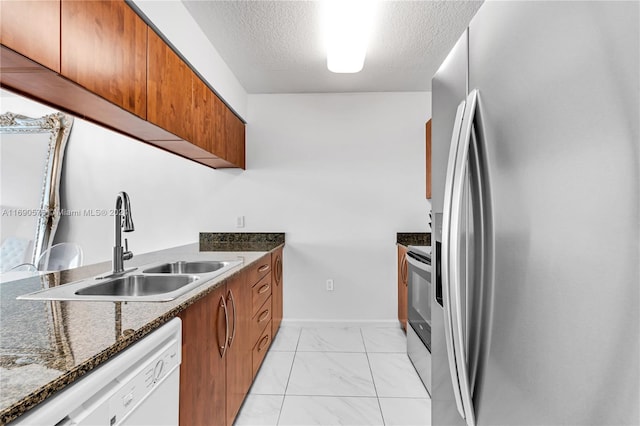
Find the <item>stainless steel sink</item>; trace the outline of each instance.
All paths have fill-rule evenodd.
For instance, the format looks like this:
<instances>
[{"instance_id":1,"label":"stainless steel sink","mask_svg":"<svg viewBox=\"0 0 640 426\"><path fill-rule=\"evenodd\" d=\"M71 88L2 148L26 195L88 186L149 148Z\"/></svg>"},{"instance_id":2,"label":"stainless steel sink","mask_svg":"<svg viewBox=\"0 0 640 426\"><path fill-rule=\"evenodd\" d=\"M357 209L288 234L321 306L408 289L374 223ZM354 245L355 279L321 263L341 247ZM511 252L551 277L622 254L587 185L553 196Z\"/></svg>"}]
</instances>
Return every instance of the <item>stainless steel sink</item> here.
<instances>
[{"instance_id":1,"label":"stainless steel sink","mask_svg":"<svg viewBox=\"0 0 640 426\"><path fill-rule=\"evenodd\" d=\"M130 275L78 289L74 294L79 295L110 296L126 296L130 297L156 295L173 292L199 279L198 276L183 275L177 276Z\"/></svg>"},{"instance_id":2,"label":"stainless steel sink","mask_svg":"<svg viewBox=\"0 0 640 426\"><path fill-rule=\"evenodd\" d=\"M18 299L35 300L107 301L148 302L157 302L170 301L210 281L242 263L242 260L222 261L196 260L192 261L183 261L165 262L143 266L135 269L135 271L112 276L92 278L47 289L19 296Z\"/></svg>"},{"instance_id":3,"label":"stainless steel sink","mask_svg":"<svg viewBox=\"0 0 640 426\"><path fill-rule=\"evenodd\" d=\"M148 274L191 274L208 273L216 271L230 264L232 262L218 261L196 261L192 262L184 261L176 261L178 262L167 263L163 264L143 270L143 273Z\"/></svg>"}]
</instances>

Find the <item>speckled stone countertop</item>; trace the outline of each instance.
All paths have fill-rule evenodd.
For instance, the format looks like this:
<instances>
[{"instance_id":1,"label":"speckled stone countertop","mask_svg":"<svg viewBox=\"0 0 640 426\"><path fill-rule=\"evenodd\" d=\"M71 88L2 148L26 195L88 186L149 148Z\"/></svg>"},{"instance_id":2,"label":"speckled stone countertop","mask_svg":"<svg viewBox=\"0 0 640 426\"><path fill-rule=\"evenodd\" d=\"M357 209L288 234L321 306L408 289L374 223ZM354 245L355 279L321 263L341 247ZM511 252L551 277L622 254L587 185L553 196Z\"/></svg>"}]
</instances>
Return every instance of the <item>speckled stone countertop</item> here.
<instances>
[{"instance_id":1,"label":"speckled stone countertop","mask_svg":"<svg viewBox=\"0 0 640 426\"><path fill-rule=\"evenodd\" d=\"M431 233L397 233L397 244L407 246L411 245L420 246L429 246L431 243Z\"/></svg>"},{"instance_id":2,"label":"speckled stone countertop","mask_svg":"<svg viewBox=\"0 0 640 426\"><path fill-rule=\"evenodd\" d=\"M274 245L280 245L285 243L285 233L221 233L201 232L199 240L200 242L200 251L235 251L239 250L248 251L269 251Z\"/></svg>"},{"instance_id":3,"label":"speckled stone countertop","mask_svg":"<svg viewBox=\"0 0 640 426\"><path fill-rule=\"evenodd\" d=\"M0 284L0 425L8 423L154 330L257 260L263 255L284 243L284 237L281 243L264 244L259 252L236 243L235 250L208 252L200 251L198 243L136 256L126 263L126 267L141 266L156 262L183 260L243 260L243 264L232 269L170 302L112 302L15 300L17 296L52 286L60 285L106 273L111 269L111 263L107 262Z\"/></svg>"}]
</instances>

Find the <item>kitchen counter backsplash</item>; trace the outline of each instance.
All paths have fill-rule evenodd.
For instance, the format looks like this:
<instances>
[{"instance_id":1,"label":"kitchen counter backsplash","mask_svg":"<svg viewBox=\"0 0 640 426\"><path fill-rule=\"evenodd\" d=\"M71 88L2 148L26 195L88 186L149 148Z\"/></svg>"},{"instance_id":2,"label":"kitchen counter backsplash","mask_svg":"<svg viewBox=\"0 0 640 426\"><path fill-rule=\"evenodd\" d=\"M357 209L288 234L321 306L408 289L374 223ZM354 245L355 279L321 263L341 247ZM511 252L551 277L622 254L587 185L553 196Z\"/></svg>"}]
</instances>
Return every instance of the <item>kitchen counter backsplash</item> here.
<instances>
[{"instance_id":1,"label":"kitchen counter backsplash","mask_svg":"<svg viewBox=\"0 0 640 426\"><path fill-rule=\"evenodd\" d=\"M200 251L269 251L285 242L285 233L223 233L201 232L199 240L200 246Z\"/></svg>"},{"instance_id":2,"label":"kitchen counter backsplash","mask_svg":"<svg viewBox=\"0 0 640 426\"><path fill-rule=\"evenodd\" d=\"M431 233L397 233L397 244L407 246L411 245L420 246L427 246L431 245Z\"/></svg>"},{"instance_id":3,"label":"kitchen counter backsplash","mask_svg":"<svg viewBox=\"0 0 640 426\"><path fill-rule=\"evenodd\" d=\"M183 310L230 279L245 267L258 260L263 254L276 248L284 241L284 234L260 234L265 235L280 235L280 239L265 237L260 250L255 248L256 241L234 241L239 249L214 252L199 250L199 245L195 244L139 255L126 262L126 267L141 266L161 261L242 260L243 264L169 302L112 302L16 300L17 296L52 286L56 286L102 274L111 270L110 261L86 266L68 271L56 272L19 280L0 283L0 425L6 424L81 377L171 319Z\"/></svg>"}]
</instances>

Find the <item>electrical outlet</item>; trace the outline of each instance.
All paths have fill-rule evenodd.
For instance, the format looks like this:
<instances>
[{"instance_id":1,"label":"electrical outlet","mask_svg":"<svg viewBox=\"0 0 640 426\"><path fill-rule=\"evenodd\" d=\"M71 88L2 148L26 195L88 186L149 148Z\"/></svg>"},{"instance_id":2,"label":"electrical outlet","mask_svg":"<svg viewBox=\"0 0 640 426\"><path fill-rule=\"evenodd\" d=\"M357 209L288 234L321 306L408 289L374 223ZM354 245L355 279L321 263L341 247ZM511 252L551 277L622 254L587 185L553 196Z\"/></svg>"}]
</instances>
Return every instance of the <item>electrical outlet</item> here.
<instances>
[{"instance_id":1,"label":"electrical outlet","mask_svg":"<svg viewBox=\"0 0 640 426\"><path fill-rule=\"evenodd\" d=\"M239 228L243 228L245 225L245 220L244 216L237 216L236 221L236 227Z\"/></svg>"},{"instance_id":2,"label":"electrical outlet","mask_svg":"<svg viewBox=\"0 0 640 426\"><path fill-rule=\"evenodd\" d=\"M334 283L333 279L327 279L326 284L326 290L329 291L333 291L334 289Z\"/></svg>"}]
</instances>

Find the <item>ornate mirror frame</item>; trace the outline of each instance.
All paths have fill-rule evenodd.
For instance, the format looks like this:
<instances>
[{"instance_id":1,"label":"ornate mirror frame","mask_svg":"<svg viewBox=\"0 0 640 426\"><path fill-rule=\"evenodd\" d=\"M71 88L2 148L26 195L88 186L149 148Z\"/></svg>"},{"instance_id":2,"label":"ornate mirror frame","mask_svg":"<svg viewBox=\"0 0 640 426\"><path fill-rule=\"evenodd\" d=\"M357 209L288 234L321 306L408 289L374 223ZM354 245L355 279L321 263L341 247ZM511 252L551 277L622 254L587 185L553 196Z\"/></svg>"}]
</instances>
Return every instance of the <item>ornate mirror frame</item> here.
<instances>
[{"instance_id":1,"label":"ornate mirror frame","mask_svg":"<svg viewBox=\"0 0 640 426\"><path fill-rule=\"evenodd\" d=\"M0 133L9 134L22 134L49 133L48 151L46 157L41 193L39 211L35 233L31 263L35 265L38 259L43 252L51 247L61 214L59 188L64 155L67 142L73 123L73 117L59 112L38 118L32 118L9 112L0 115Z\"/></svg>"}]
</instances>

